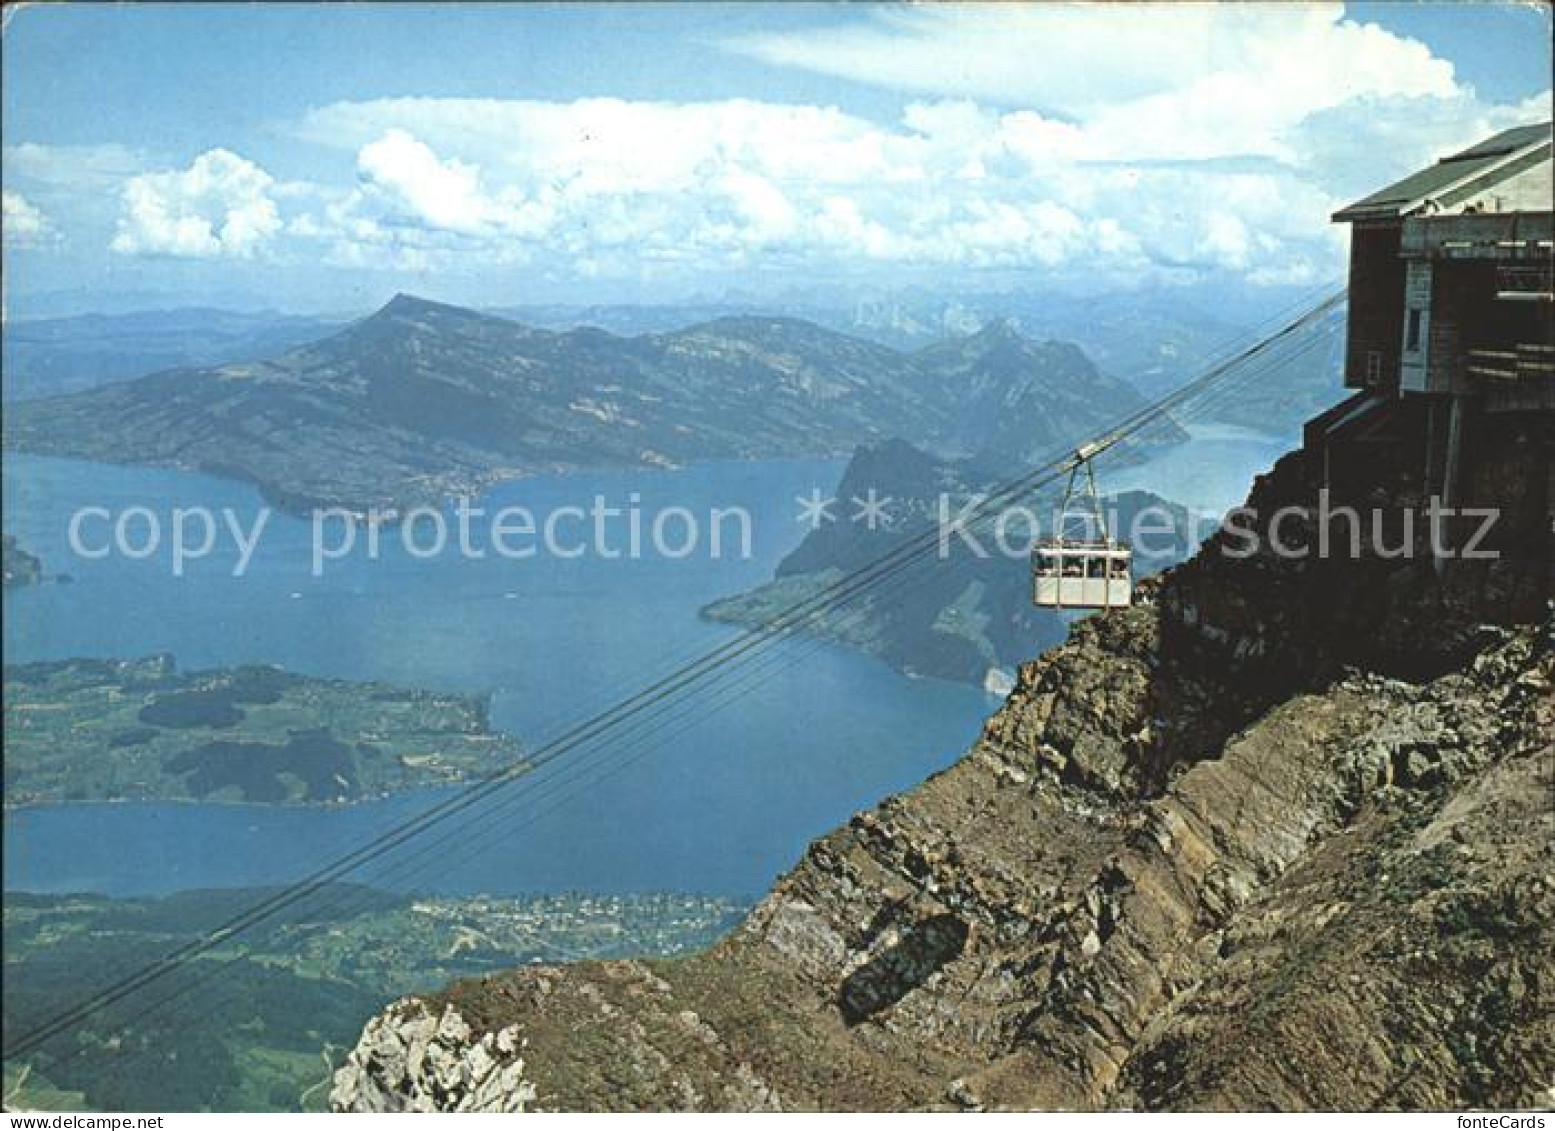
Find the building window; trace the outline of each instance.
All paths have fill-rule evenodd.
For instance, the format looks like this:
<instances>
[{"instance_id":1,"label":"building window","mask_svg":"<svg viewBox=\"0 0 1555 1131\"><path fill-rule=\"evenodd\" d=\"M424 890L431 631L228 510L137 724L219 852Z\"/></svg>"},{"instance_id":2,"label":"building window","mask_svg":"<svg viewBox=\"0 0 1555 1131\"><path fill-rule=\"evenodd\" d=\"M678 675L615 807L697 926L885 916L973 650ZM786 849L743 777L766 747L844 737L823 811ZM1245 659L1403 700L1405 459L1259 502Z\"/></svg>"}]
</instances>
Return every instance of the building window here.
<instances>
[{"instance_id":1,"label":"building window","mask_svg":"<svg viewBox=\"0 0 1555 1131\"><path fill-rule=\"evenodd\" d=\"M1421 343L1422 321L1422 310L1412 308L1408 310L1405 349L1412 352L1419 350Z\"/></svg>"}]
</instances>

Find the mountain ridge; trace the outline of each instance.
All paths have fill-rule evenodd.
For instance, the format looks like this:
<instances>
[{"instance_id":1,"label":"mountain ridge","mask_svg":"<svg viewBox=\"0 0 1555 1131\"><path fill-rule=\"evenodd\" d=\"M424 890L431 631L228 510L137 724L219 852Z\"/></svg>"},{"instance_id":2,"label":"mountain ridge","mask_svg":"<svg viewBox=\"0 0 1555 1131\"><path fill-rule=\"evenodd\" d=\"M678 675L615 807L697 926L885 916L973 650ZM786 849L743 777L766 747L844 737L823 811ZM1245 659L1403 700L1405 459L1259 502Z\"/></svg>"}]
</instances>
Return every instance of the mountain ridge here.
<instances>
[{"instance_id":1,"label":"mountain ridge","mask_svg":"<svg viewBox=\"0 0 1555 1131\"><path fill-rule=\"evenodd\" d=\"M961 760L813 842L734 934L698 957L527 967L405 998L371 1020L334 1079L331 1106L344 1111L457 1110L1509 1109L1547 1103L1555 895L1547 873L1555 699L1555 627L1549 603L1548 452L1516 421L1484 419L1472 436L1483 461L1465 483L1463 505L1501 507L1492 561L1436 560L1421 529L1402 558L1379 544L1352 557L1308 559L1273 537L1294 508L1308 508L1299 536L1311 547L1319 491L1335 506L1422 508L1413 445L1379 451L1361 475L1331 480L1323 450L1291 452L1255 482L1248 501L1252 555L1221 531L1190 561L1142 585L1136 605L1080 621L1064 644L1022 667L1014 689Z\"/></svg>"},{"instance_id":2,"label":"mountain ridge","mask_svg":"<svg viewBox=\"0 0 1555 1131\"><path fill-rule=\"evenodd\" d=\"M1100 373L1076 347L1022 349L1001 338L948 353L907 354L798 319L747 315L716 318L674 331L623 337L593 329L548 330L403 293L372 314L327 336L261 360L172 369L64 396L16 403L4 418L4 443L8 449L109 462L190 468L252 482L272 501L293 509L330 505L392 512L466 493L514 475L595 467L670 466L706 459L754 459L841 454L860 444L902 435L932 449L957 454L997 410L1007 418L988 458L1025 461L1034 447L1017 433L1023 417L1036 429L1088 435L1144 403L1129 385Z\"/></svg>"}]
</instances>

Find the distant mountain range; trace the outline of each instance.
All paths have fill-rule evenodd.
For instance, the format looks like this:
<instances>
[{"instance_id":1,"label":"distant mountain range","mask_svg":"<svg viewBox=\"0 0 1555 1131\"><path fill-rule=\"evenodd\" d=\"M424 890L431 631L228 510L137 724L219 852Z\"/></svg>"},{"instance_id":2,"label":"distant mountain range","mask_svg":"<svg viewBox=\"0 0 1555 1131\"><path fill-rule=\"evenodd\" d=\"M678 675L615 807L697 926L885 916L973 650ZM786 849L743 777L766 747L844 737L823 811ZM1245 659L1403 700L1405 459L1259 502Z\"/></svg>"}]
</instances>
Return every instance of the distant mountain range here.
<instances>
[{"instance_id":1,"label":"distant mountain range","mask_svg":"<svg viewBox=\"0 0 1555 1131\"><path fill-rule=\"evenodd\" d=\"M1075 343L1100 370L1125 379L1149 399L1164 395L1247 341L1247 327L1269 323L1280 309L1294 311L1301 297L1288 288L1265 295L1236 295L1219 292L1183 295L1170 288L1080 296L1041 291L946 295L918 290L849 298L846 294L791 295L780 304L728 301L655 306L626 304L517 306L495 312L553 330L592 325L622 334L657 332L729 315L780 311L834 330L907 351L948 343L1000 323L1031 342L1052 340ZM1220 394L1206 409L1205 419L1296 439L1305 420L1342 400L1343 315L1311 332L1315 347L1295 362L1277 366L1248 387Z\"/></svg>"},{"instance_id":2,"label":"distant mountain range","mask_svg":"<svg viewBox=\"0 0 1555 1131\"><path fill-rule=\"evenodd\" d=\"M209 308L183 308L116 314L92 314L6 323L0 345L3 350L3 397L8 401L68 393L176 367L207 366L265 358L341 329L350 320L339 316L236 312Z\"/></svg>"},{"instance_id":3,"label":"distant mountain range","mask_svg":"<svg viewBox=\"0 0 1555 1131\"><path fill-rule=\"evenodd\" d=\"M1008 321L993 321L975 334L930 345L913 355L918 365L937 375L959 404L946 450L982 457L992 464L1046 462L1143 403L1132 387L1102 374L1080 348L1064 341L1032 342L1020 336Z\"/></svg>"},{"instance_id":4,"label":"distant mountain range","mask_svg":"<svg viewBox=\"0 0 1555 1131\"><path fill-rule=\"evenodd\" d=\"M391 508L439 500L519 473L609 466L663 466L710 459L759 459L840 453L900 436L938 454L1021 462L1094 433L1145 403L1133 386L1103 373L1074 345L1026 342L1007 323L909 354L796 319L734 315L668 332L622 337L597 329L541 330L487 314L401 295L374 314L320 340L287 349L266 360L177 368L64 396L12 403L4 416L4 443L14 450L105 461L196 469L252 482L282 506L334 505Z\"/></svg>"}]
</instances>

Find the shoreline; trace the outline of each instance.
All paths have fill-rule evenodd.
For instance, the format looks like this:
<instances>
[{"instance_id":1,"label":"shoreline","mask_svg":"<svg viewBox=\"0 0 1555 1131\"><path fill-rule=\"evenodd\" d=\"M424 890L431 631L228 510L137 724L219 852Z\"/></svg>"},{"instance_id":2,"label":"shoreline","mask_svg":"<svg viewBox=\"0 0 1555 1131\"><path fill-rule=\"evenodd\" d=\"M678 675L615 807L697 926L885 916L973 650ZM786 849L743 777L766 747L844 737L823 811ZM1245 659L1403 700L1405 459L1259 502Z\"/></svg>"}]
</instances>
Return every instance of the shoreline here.
<instances>
[{"instance_id":1,"label":"shoreline","mask_svg":"<svg viewBox=\"0 0 1555 1131\"><path fill-rule=\"evenodd\" d=\"M413 785L346 801L277 801L273 802L191 797L101 798L27 800L18 802L6 801L0 805L0 813L9 814L35 810L66 807L145 805L185 805L247 807L268 810L343 810L382 802L420 790L455 789L481 779L471 777L449 782Z\"/></svg>"},{"instance_id":2,"label":"shoreline","mask_svg":"<svg viewBox=\"0 0 1555 1131\"><path fill-rule=\"evenodd\" d=\"M673 462L635 462L553 465L497 469L456 481L453 490L425 495L386 498L377 503L300 496L296 497L276 483L244 477L198 465L172 461L117 461L9 445L0 446L0 459L27 458L53 460L132 470L169 471L208 478L254 491L261 505L271 507L284 516L303 522L316 512L336 509L350 512L354 522L366 526L369 512L376 510L383 518L383 525L395 525L406 512L426 506L441 510L460 498L476 499L507 483L533 479L630 472L669 473L706 467L845 462L854 452L841 451L740 458L721 457Z\"/></svg>"}]
</instances>

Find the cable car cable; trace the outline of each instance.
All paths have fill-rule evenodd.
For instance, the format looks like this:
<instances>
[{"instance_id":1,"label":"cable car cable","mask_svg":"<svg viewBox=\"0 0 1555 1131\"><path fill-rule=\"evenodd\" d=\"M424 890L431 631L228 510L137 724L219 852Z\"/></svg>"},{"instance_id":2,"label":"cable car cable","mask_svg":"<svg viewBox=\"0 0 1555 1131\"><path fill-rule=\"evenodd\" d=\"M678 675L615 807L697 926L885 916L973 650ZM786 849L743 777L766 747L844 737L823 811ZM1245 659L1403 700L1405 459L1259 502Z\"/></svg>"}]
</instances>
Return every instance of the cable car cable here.
<instances>
[{"instance_id":1,"label":"cable car cable","mask_svg":"<svg viewBox=\"0 0 1555 1131\"><path fill-rule=\"evenodd\" d=\"M624 702L598 712L531 757L498 769L456 796L438 804L332 862L133 975L101 991L18 1039L6 1053L10 1057L27 1051L76 1022L174 971L182 964L271 917L289 905L350 873L362 864L458 814L541 763L560 756L629 719L722 666L732 662L833 604L847 601L934 543L939 533L930 530L927 541L914 540L692 662L664 676ZM1273 334L1171 394L1141 410L1093 442L1101 451L1116 445L1153 418L1186 401L1233 366L1268 349L1270 345L1288 337L1343 300L1341 291ZM978 513L992 513L989 504L1008 502L1037 478L1030 474L1014 481L979 504ZM1056 463L1067 471L1072 456Z\"/></svg>"}]
</instances>

